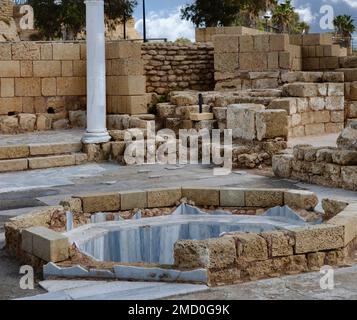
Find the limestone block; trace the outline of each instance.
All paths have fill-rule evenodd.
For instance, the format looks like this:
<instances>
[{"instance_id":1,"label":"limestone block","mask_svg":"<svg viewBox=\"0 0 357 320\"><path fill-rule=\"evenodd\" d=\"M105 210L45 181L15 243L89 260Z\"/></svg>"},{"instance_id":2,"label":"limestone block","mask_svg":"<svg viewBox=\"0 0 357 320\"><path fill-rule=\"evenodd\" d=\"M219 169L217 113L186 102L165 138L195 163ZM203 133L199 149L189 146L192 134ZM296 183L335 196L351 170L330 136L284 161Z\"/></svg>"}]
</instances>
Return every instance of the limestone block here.
<instances>
[{"instance_id":1,"label":"limestone block","mask_svg":"<svg viewBox=\"0 0 357 320\"><path fill-rule=\"evenodd\" d=\"M46 168L59 167L75 165L75 156L73 155L59 155L61 156L42 157L34 158L30 158L28 159L29 163L29 168L32 169L42 169Z\"/></svg>"},{"instance_id":2,"label":"limestone block","mask_svg":"<svg viewBox=\"0 0 357 320\"><path fill-rule=\"evenodd\" d=\"M110 67L108 70L112 75L128 76L129 75L139 75L137 76L143 75L144 71L144 66L143 61L139 60L136 58L124 58L120 59L106 60L111 62Z\"/></svg>"},{"instance_id":3,"label":"limestone block","mask_svg":"<svg viewBox=\"0 0 357 320\"><path fill-rule=\"evenodd\" d=\"M26 159L13 159L11 160L0 160L0 172L21 171L29 169L28 168L28 160Z\"/></svg>"},{"instance_id":4,"label":"limestone block","mask_svg":"<svg viewBox=\"0 0 357 320\"><path fill-rule=\"evenodd\" d=\"M328 83L328 96L344 96L344 84L342 83Z\"/></svg>"},{"instance_id":5,"label":"limestone block","mask_svg":"<svg viewBox=\"0 0 357 320\"><path fill-rule=\"evenodd\" d=\"M344 73L342 72L337 72L327 71L329 72L324 72L323 76L323 80L324 82L328 82L337 83L344 82Z\"/></svg>"},{"instance_id":6,"label":"limestone block","mask_svg":"<svg viewBox=\"0 0 357 320\"><path fill-rule=\"evenodd\" d=\"M60 233L54 231L44 227L32 227L22 231L22 243L23 241L22 249L29 253L34 255L38 257L47 262L58 262L63 261L69 258L69 242L68 238Z\"/></svg>"},{"instance_id":7,"label":"limestone block","mask_svg":"<svg viewBox=\"0 0 357 320\"><path fill-rule=\"evenodd\" d=\"M41 79L41 91L43 96L56 96L57 92L56 87L56 78L45 78Z\"/></svg>"},{"instance_id":8,"label":"limestone block","mask_svg":"<svg viewBox=\"0 0 357 320\"><path fill-rule=\"evenodd\" d=\"M307 256L307 263L310 270L315 271L319 271L323 265L325 265L324 261L325 259L325 253L323 252L315 252L313 253L308 253Z\"/></svg>"},{"instance_id":9,"label":"limestone block","mask_svg":"<svg viewBox=\"0 0 357 320\"><path fill-rule=\"evenodd\" d=\"M233 138L240 138L248 140L252 140L256 139L256 119L255 115L257 111L260 111L265 109L264 105L252 104L238 104L234 105L229 105L227 108L227 129L233 129Z\"/></svg>"},{"instance_id":10,"label":"limestone block","mask_svg":"<svg viewBox=\"0 0 357 320\"><path fill-rule=\"evenodd\" d=\"M34 131L36 122L36 115L30 114L21 114L18 116L19 120L19 126L21 130L25 131L30 132Z\"/></svg>"},{"instance_id":11,"label":"limestone block","mask_svg":"<svg viewBox=\"0 0 357 320\"><path fill-rule=\"evenodd\" d=\"M195 121L212 120L213 120L214 116L213 113L190 113L190 120Z\"/></svg>"},{"instance_id":12,"label":"limestone block","mask_svg":"<svg viewBox=\"0 0 357 320\"><path fill-rule=\"evenodd\" d=\"M220 193L219 189L213 188L195 187L189 188L191 187L183 187L182 190L182 197L186 198L192 201L196 204L194 205L213 206L219 206L220 202Z\"/></svg>"},{"instance_id":13,"label":"limestone block","mask_svg":"<svg viewBox=\"0 0 357 320\"><path fill-rule=\"evenodd\" d=\"M234 53L239 51L239 37L236 35L216 35L213 40L215 52L220 53Z\"/></svg>"},{"instance_id":14,"label":"limestone block","mask_svg":"<svg viewBox=\"0 0 357 320\"><path fill-rule=\"evenodd\" d=\"M293 234L295 238L295 253L298 254L328 250L336 249L344 247L344 228L340 226L336 226L328 224L324 224L320 225L315 225L303 227L293 228L288 228Z\"/></svg>"},{"instance_id":15,"label":"limestone block","mask_svg":"<svg viewBox=\"0 0 357 320\"><path fill-rule=\"evenodd\" d=\"M1 91L0 93L1 97L14 97L14 79L12 78L2 78L0 81Z\"/></svg>"},{"instance_id":16,"label":"limestone block","mask_svg":"<svg viewBox=\"0 0 357 320\"><path fill-rule=\"evenodd\" d=\"M233 52L235 53L215 53L214 57L214 61L215 71L217 71L225 73L233 73L239 70L239 56L238 52Z\"/></svg>"},{"instance_id":17,"label":"limestone block","mask_svg":"<svg viewBox=\"0 0 357 320\"><path fill-rule=\"evenodd\" d=\"M295 83L285 84L283 87L283 91L285 95L293 97L315 97L319 95L318 92L318 88L316 84L312 83L301 83L297 82Z\"/></svg>"},{"instance_id":18,"label":"limestone block","mask_svg":"<svg viewBox=\"0 0 357 320\"><path fill-rule=\"evenodd\" d=\"M287 112L284 110L262 110L256 112L256 124L257 138L260 142L265 139L269 139L279 137L287 137L288 133L288 121Z\"/></svg>"},{"instance_id":19,"label":"limestone block","mask_svg":"<svg viewBox=\"0 0 357 320\"><path fill-rule=\"evenodd\" d=\"M86 76L86 61L79 60L75 61L77 60L73 61L73 76L76 76L81 77Z\"/></svg>"},{"instance_id":20,"label":"limestone block","mask_svg":"<svg viewBox=\"0 0 357 320\"><path fill-rule=\"evenodd\" d=\"M289 155L274 155L272 159L272 168L275 175L275 176L283 178L290 178L292 169L292 164L293 156Z\"/></svg>"},{"instance_id":21,"label":"limestone block","mask_svg":"<svg viewBox=\"0 0 357 320\"><path fill-rule=\"evenodd\" d=\"M123 210L139 209L146 208L147 206L147 192L138 190L139 191L132 191L120 192L120 209Z\"/></svg>"},{"instance_id":22,"label":"limestone block","mask_svg":"<svg viewBox=\"0 0 357 320\"><path fill-rule=\"evenodd\" d=\"M270 50L270 44L269 37L264 34L260 34L262 35L254 35L253 40L253 51L264 52L269 52Z\"/></svg>"},{"instance_id":23,"label":"limestone block","mask_svg":"<svg viewBox=\"0 0 357 320\"><path fill-rule=\"evenodd\" d=\"M357 127L355 130L353 127L349 126L344 129L343 130L339 136L337 140L337 146L342 149L355 150L357 150Z\"/></svg>"},{"instance_id":24,"label":"limestone block","mask_svg":"<svg viewBox=\"0 0 357 320\"><path fill-rule=\"evenodd\" d=\"M73 61L61 61L61 66L62 66L61 70L63 78L64 77L70 77L74 76L73 67Z\"/></svg>"},{"instance_id":25,"label":"limestone block","mask_svg":"<svg viewBox=\"0 0 357 320\"><path fill-rule=\"evenodd\" d=\"M243 265L248 262L263 261L268 259L268 248L266 240L258 234L250 233L243 233L237 232L223 238L233 238L235 242L237 250L238 266Z\"/></svg>"},{"instance_id":26,"label":"limestone block","mask_svg":"<svg viewBox=\"0 0 357 320\"><path fill-rule=\"evenodd\" d=\"M111 145L111 151L112 159L120 160L119 159L120 157L124 155L126 147L126 142L124 141L118 141L116 142L112 142Z\"/></svg>"},{"instance_id":27,"label":"limestone block","mask_svg":"<svg viewBox=\"0 0 357 320\"><path fill-rule=\"evenodd\" d=\"M264 232L260 235L266 240L269 252L269 257L276 257L289 256L294 254L294 240L293 238L288 232L284 231L272 231L268 232Z\"/></svg>"},{"instance_id":28,"label":"limestone block","mask_svg":"<svg viewBox=\"0 0 357 320\"><path fill-rule=\"evenodd\" d=\"M87 122L86 111L80 110L76 110L78 111L69 111L69 120L72 127L86 128L85 127Z\"/></svg>"},{"instance_id":29,"label":"limestone block","mask_svg":"<svg viewBox=\"0 0 357 320\"><path fill-rule=\"evenodd\" d=\"M287 52L279 52L279 66L281 69L285 69L287 70L291 69L291 61L292 61L290 52L286 51Z\"/></svg>"},{"instance_id":30,"label":"limestone block","mask_svg":"<svg viewBox=\"0 0 357 320\"><path fill-rule=\"evenodd\" d=\"M356 165L357 165L357 151L349 150L336 150L332 155L332 159L334 163L345 166L351 165L349 166Z\"/></svg>"},{"instance_id":31,"label":"limestone block","mask_svg":"<svg viewBox=\"0 0 357 320\"><path fill-rule=\"evenodd\" d=\"M41 44L40 47L40 52L41 60L51 60L53 59L53 55L52 44L50 43L48 44Z\"/></svg>"},{"instance_id":32,"label":"limestone block","mask_svg":"<svg viewBox=\"0 0 357 320\"><path fill-rule=\"evenodd\" d=\"M348 203L346 202L333 199L322 199L322 207L326 215L330 217L334 217L335 216L344 210L348 205Z\"/></svg>"},{"instance_id":33,"label":"limestone block","mask_svg":"<svg viewBox=\"0 0 357 320\"><path fill-rule=\"evenodd\" d=\"M4 134L10 134L17 133L19 128L18 127L18 118L15 116L2 116L4 117L0 117L0 132L2 132Z\"/></svg>"},{"instance_id":34,"label":"limestone block","mask_svg":"<svg viewBox=\"0 0 357 320\"><path fill-rule=\"evenodd\" d=\"M357 173L356 166L343 166L345 167L341 167L341 174L342 180L344 187L353 190L357 190Z\"/></svg>"},{"instance_id":35,"label":"limestone block","mask_svg":"<svg viewBox=\"0 0 357 320\"><path fill-rule=\"evenodd\" d=\"M71 198L67 198L60 202L59 205L63 207L65 211L70 211L73 213L83 213L82 202L80 198L79 198L69 197Z\"/></svg>"},{"instance_id":36,"label":"limestone block","mask_svg":"<svg viewBox=\"0 0 357 320\"><path fill-rule=\"evenodd\" d=\"M0 60L3 61L7 60L11 60L11 45L10 43L2 42L0 45Z\"/></svg>"},{"instance_id":37,"label":"limestone block","mask_svg":"<svg viewBox=\"0 0 357 320\"><path fill-rule=\"evenodd\" d=\"M311 34L306 34L302 36L303 45L306 46L325 45L332 45L332 34L330 33L313 33Z\"/></svg>"},{"instance_id":38,"label":"limestone block","mask_svg":"<svg viewBox=\"0 0 357 320\"><path fill-rule=\"evenodd\" d=\"M109 133L113 140L116 141L123 141L125 136L125 130L109 130Z\"/></svg>"},{"instance_id":39,"label":"limestone block","mask_svg":"<svg viewBox=\"0 0 357 320\"><path fill-rule=\"evenodd\" d=\"M166 118L171 117L175 115L175 110L176 106L172 104L168 103L158 103L156 107L158 115L161 118Z\"/></svg>"},{"instance_id":40,"label":"limestone block","mask_svg":"<svg viewBox=\"0 0 357 320\"><path fill-rule=\"evenodd\" d=\"M274 34L269 36L270 44L270 50L273 51L288 51L289 41L289 35L285 34Z\"/></svg>"},{"instance_id":41,"label":"limestone block","mask_svg":"<svg viewBox=\"0 0 357 320\"><path fill-rule=\"evenodd\" d=\"M37 115L36 126L37 131L50 130L52 125L51 118L46 114L41 114Z\"/></svg>"},{"instance_id":42,"label":"limestone block","mask_svg":"<svg viewBox=\"0 0 357 320\"><path fill-rule=\"evenodd\" d=\"M4 78L19 77L20 75L20 62L18 61L0 61L0 77Z\"/></svg>"},{"instance_id":43,"label":"limestone block","mask_svg":"<svg viewBox=\"0 0 357 320\"><path fill-rule=\"evenodd\" d=\"M118 192L114 192L112 193L106 193L90 194L86 195L76 196L76 198L80 198L82 200L83 212L88 213L104 212L119 211L120 209L120 197Z\"/></svg>"},{"instance_id":44,"label":"limestone block","mask_svg":"<svg viewBox=\"0 0 357 320\"><path fill-rule=\"evenodd\" d=\"M5 159L11 159L24 158L28 156L29 154L29 147L25 145L11 145L7 146L0 146L0 160Z\"/></svg>"},{"instance_id":45,"label":"limestone block","mask_svg":"<svg viewBox=\"0 0 357 320\"><path fill-rule=\"evenodd\" d=\"M59 61L34 61L33 64L33 73L34 77L57 77L61 76L61 62Z\"/></svg>"},{"instance_id":46,"label":"limestone block","mask_svg":"<svg viewBox=\"0 0 357 320\"><path fill-rule=\"evenodd\" d=\"M245 192L245 203L247 207L261 207L268 208L278 206L282 206L284 201L283 196L284 196L284 192L283 190L275 189L247 189Z\"/></svg>"},{"instance_id":47,"label":"limestone block","mask_svg":"<svg viewBox=\"0 0 357 320\"><path fill-rule=\"evenodd\" d=\"M80 45L77 43L54 43L52 44L53 50L53 59L56 60L80 60Z\"/></svg>"},{"instance_id":48,"label":"limestone block","mask_svg":"<svg viewBox=\"0 0 357 320\"><path fill-rule=\"evenodd\" d=\"M181 188L175 188L169 189L165 188L167 189L152 189L147 191L147 200L148 208L153 208L168 207L175 206L178 201L182 198Z\"/></svg>"},{"instance_id":49,"label":"limestone block","mask_svg":"<svg viewBox=\"0 0 357 320\"><path fill-rule=\"evenodd\" d=\"M41 96L41 79L39 78L16 78L15 81L15 95L20 97L27 96L33 96L31 97Z\"/></svg>"},{"instance_id":50,"label":"limestone block","mask_svg":"<svg viewBox=\"0 0 357 320\"><path fill-rule=\"evenodd\" d=\"M296 114L297 110L297 103L296 98L279 98L274 100L269 104L268 109L275 109L286 110L289 116L290 115Z\"/></svg>"},{"instance_id":51,"label":"limestone block","mask_svg":"<svg viewBox=\"0 0 357 320\"><path fill-rule=\"evenodd\" d=\"M87 154L83 153L76 153L74 154L75 156L75 164L78 165L84 164L88 162L88 158Z\"/></svg>"},{"instance_id":52,"label":"limestone block","mask_svg":"<svg viewBox=\"0 0 357 320\"><path fill-rule=\"evenodd\" d=\"M226 121L227 117L227 108L225 107L215 107L217 108L213 108L213 110L214 118L218 120L219 121Z\"/></svg>"},{"instance_id":53,"label":"limestone block","mask_svg":"<svg viewBox=\"0 0 357 320\"><path fill-rule=\"evenodd\" d=\"M319 111L324 110L325 106L325 99L322 97L313 97L309 99L309 106L311 110L315 111Z\"/></svg>"},{"instance_id":54,"label":"limestone block","mask_svg":"<svg viewBox=\"0 0 357 320\"><path fill-rule=\"evenodd\" d=\"M249 52L253 52L254 50L254 44L253 37L249 35L243 35L239 37L239 51L244 53Z\"/></svg>"},{"instance_id":55,"label":"limestone block","mask_svg":"<svg viewBox=\"0 0 357 320\"><path fill-rule=\"evenodd\" d=\"M308 135L323 135L325 132L325 127L323 123L317 123L315 124L306 124L305 129L305 134Z\"/></svg>"},{"instance_id":56,"label":"limestone block","mask_svg":"<svg viewBox=\"0 0 357 320\"><path fill-rule=\"evenodd\" d=\"M25 60L40 60L40 47L37 43L33 42L18 42L12 44L12 60L20 60L18 61Z\"/></svg>"},{"instance_id":57,"label":"limestone block","mask_svg":"<svg viewBox=\"0 0 357 320\"><path fill-rule=\"evenodd\" d=\"M325 123L325 132L326 134L335 133L340 133L344 128L344 124L343 122L341 123Z\"/></svg>"},{"instance_id":58,"label":"limestone block","mask_svg":"<svg viewBox=\"0 0 357 320\"><path fill-rule=\"evenodd\" d=\"M279 69L279 52L268 52L268 69L271 70L275 69Z\"/></svg>"},{"instance_id":59,"label":"limestone block","mask_svg":"<svg viewBox=\"0 0 357 320\"><path fill-rule=\"evenodd\" d=\"M170 101L173 105L180 106L184 106L197 105L198 103L198 95L196 94L183 92L181 93L175 94L171 96Z\"/></svg>"},{"instance_id":60,"label":"limestone block","mask_svg":"<svg viewBox=\"0 0 357 320\"><path fill-rule=\"evenodd\" d=\"M291 190L284 192L284 204L292 208L296 208L308 210L312 210L317 206L318 202L319 202L317 197L313 192L302 190Z\"/></svg>"},{"instance_id":61,"label":"limestone block","mask_svg":"<svg viewBox=\"0 0 357 320\"><path fill-rule=\"evenodd\" d=\"M29 146L30 150L30 155L32 156L36 156L53 155L69 153L80 152L82 148L82 144L80 142L78 143L71 143L67 142L69 143L54 143L36 144L32 144Z\"/></svg>"},{"instance_id":62,"label":"limestone block","mask_svg":"<svg viewBox=\"0 0 357 320\"><path fill-rule=\"evenodd\" d=\"M141 56L141 44L139 43L127 41L120 41L116 42L106 43L106 59L127 58L134 58L139 60Z\"/></svg>"},{"instance_id":63,"label":"limestone block","mask_svg":"<svg viewBox=\"0 0 357 320\"><path fill-rule=\"evenodd\" d=\"M190 106L182 106L176 107L175 112L176 115L181 117L182 118L187 120L191 120L189 116L193 113L198 113L199 111L199 106L197 105L192 105ZM210 112L210 106L208 105L203 105L202 108L202 112L205 113L205 114Z\"/></svg>"},{"instance_id":64,"label":"limestone block","mask_svg":"<svg viewBox=\"0 0 357 320\"><path fill-rule=\"evenodd\" d=\"M69 126L69 120L67 119L61 119L57 120L54 120L52 123L52 129L56 130L61 129L67 129Z\"/></svg>"},{"instance_id":65,"label":"limestone block","mask_svg":"<svg viewBox=\"0 0 357 320\"><path fill-rule=\"evenodd\" d=\"M334 70L338 68L339 66L339 58L337 57L321 57L319 62L320 68L320 69L324 70L328 70L329 69Z\"/></svg>"},{"instance_id":66,"label":"limestone block","mask_svg":"<svg viewBox=\"0 0 357 320\"><path fill-rule=\"evenodd\" d=\"M20 69L21 77L33 77L33 61L20 61Z\"/></svg>"},{"instance_id":67,"label":"limestone block","mask_svg":"<svg viewBox=\"0 0 357 320\"><path fill-rule=\"evenodd\" d=\"M232 188L221 188L220 191L220 206L223 207L245 207L245 194L244 189Z\"/></svg>"},{"instance_id":68,"label":"limestone block","mask_svg":"<svg viewBox=\"0 0 357 320\"><path fill-rule=\"evenodd\" d=\"M56 85L57 87L57 95L62 96L73 96L86 95L86 78L82 77L60 77L56 79L57 81Z\"/></svg>"},{"instance_id":69,"label":"limestone block","mask_svg":"<svg viewBox=\"0 0 357 320\"><path fill-rule=\"evenodd\" d=\"M262 71L267 70L268 61L268 57L267 53L257 52L251 52L247 53L240 53L239 56L239 65L241 70L254 71Z\"/></svg>"}]
</instances>

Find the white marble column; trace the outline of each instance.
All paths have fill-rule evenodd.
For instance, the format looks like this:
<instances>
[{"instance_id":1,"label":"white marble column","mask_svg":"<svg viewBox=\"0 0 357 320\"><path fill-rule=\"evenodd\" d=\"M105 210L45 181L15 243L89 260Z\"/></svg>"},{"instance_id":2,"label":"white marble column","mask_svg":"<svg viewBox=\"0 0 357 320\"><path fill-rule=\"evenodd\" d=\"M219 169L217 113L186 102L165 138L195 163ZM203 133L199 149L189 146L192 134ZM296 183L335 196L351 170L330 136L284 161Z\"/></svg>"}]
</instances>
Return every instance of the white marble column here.
<instances>
[{"instance_id":1,"label":"white marble column","mask_svg":"<svg viewBox=\"0 0 357 320\"><path fill-rule=\"evenodd\" d=\"M106 128L106 86L105 49L105 36L104 13L104 0L86 0L86 30L87 52L87 129L82 141L84 143L100 143L109 141L110 137Z\"/></svg>"}]
</instances>

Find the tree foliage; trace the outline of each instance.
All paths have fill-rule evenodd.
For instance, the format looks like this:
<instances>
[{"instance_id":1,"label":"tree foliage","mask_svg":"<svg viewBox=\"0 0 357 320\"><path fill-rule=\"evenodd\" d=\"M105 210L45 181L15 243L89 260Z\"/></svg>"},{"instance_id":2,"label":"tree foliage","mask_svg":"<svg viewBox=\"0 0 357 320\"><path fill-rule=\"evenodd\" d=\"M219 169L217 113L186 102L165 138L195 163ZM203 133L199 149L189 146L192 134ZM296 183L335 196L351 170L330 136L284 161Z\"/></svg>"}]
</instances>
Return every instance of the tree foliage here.
<instances>
[{"instance_id":1,"label":"tree foliage","mask_svg":"<svg viewBox=\"0 0 357 320\"><path fill-rule=\"evenodd\" d=\"M61 38L64 30L67 39L75 39L80 31L84 30L85 24L85 3L81 0L63 0L59 1L53 0L28 0L29 4L33 7L35 16L35 26L39 31L41 37L47 40ZM125 17L131 17L134 9L137 4L137 0L105 0L105 21L109 28L115 28L117 24L122 22Z\"/></svg>"},{"instance_id":2,"label":"tree foliage","mask_svg":"<svg viewBox=\"0 0 357 320\"><path fill-rule=\"evenodd\" d=\"M296 20L296 16L295 9L292 5L292 1L291 0L287 0L283 3L280 3L275 9L273 13L272 20L273 24L277 27L280 32L288 32L291 28L293 24Z\"/></svg>"},{"instance_id":3,"label":"tree foliage","mask_svg":"<svg viewBox=\"0 0 357 320\"><path fill-rule=\"evenodd\" d=\"M346 38L350 38L355 31L356 29L354 23L354 21L350 15L339 15L334 18L333 22L335 29L336 33L341 36Z\"/></svg>"}]
</instances>

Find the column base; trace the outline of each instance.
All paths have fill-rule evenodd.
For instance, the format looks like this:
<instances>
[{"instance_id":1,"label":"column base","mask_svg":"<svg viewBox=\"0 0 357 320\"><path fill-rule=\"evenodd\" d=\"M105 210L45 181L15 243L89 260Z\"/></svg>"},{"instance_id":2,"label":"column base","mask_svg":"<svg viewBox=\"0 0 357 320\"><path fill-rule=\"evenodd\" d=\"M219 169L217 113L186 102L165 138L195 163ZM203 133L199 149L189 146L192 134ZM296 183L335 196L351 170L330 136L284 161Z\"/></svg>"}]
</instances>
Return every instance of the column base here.
<instances>
[{"instance_id":1,"label":"column base","mask_svg":"<svg viewBox=\"0 0 357 320\"><path fill-rule=\"evenodd\" d=\"M111 136L109 135L107 131L103 132L95 133L86 132L82 139L82 143L86 144L90 144L103 143L107 142L111 140Z\"/></svg>"}]
</instances>

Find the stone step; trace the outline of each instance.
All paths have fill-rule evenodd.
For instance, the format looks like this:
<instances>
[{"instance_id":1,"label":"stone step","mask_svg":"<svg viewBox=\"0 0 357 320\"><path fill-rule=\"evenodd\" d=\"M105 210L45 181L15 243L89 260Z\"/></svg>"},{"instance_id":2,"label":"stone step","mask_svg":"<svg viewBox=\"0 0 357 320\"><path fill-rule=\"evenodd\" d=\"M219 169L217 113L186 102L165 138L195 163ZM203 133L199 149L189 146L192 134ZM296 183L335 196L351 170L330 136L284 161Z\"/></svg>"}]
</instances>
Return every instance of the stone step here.
<instances>
[{"instance_id":1,"label":"stone step","mask_svg":"<svg viewBox=\"0 0 357 320\"><path fill-rule=\"evenodd\" d=\"M79 141L75 143L50 143L40 144L18 145L0 145L0 160L8 160L35 157L53 155L69 154L82 151L82 145Z\"/></svg>"},{"instance_id":2,"label":"stone step","mask_svg":"<svg viewBox=\"0 0 357 320\"><path fill-rule=\"evenodd\" d=\"M0 160L0 172L8 172L29 170L36 169L44 169L49 168L70 166L83 164L87 162L87 154L78 152L76 153L66 154L45 156L41 157L35 157L14 159L8 160Z\"/></svg>"}]
</instances>

